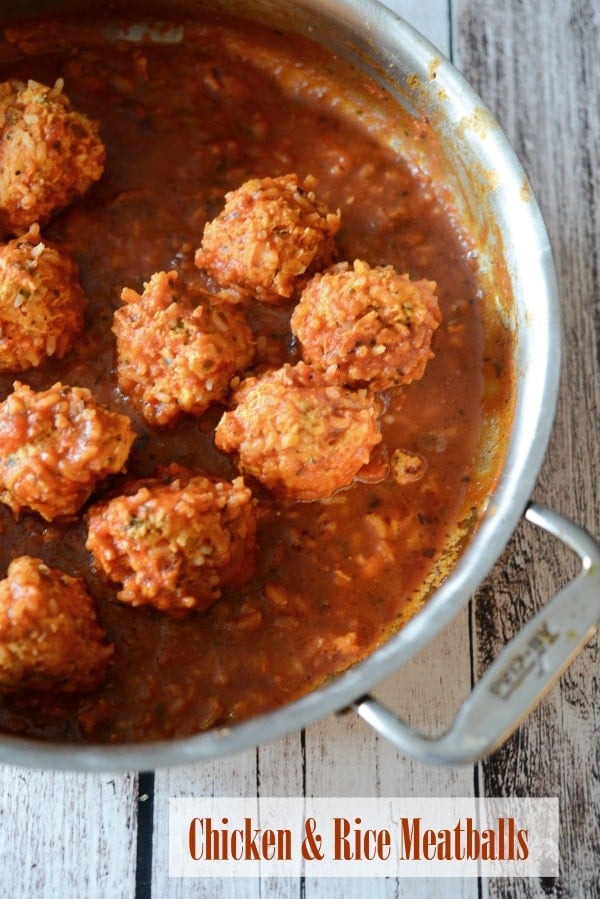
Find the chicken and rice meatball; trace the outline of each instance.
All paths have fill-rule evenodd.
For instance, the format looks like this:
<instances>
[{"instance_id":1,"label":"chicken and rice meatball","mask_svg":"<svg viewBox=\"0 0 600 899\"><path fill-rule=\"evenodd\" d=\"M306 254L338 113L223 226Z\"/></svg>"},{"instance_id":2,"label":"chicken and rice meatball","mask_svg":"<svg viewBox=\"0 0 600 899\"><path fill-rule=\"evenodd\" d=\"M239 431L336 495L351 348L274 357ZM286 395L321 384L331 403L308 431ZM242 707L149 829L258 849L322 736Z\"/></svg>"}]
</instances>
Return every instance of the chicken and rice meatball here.
<instances>
[{"instance_id":1,"label":"chicken and rice meatball","mask_svg":"<svg viewBox=\"0 0 600 899\"><path fill-rule=\"evenodd\" d=\"M34 225L27 233L0 247L0 371L21 371L42 365L48 357L62 358L71 348L83 328L85 300L78 278L78 270L71 258L41 238L38 226Z\"/></svg>"},{"instance_id":2,"label":"chicken and rice meatball","mask_svg":"<svg viewBox=\"0 0 600 899\"><path fill-rule=\"evenodd\" d=\"M131 482L124 487L124 493L90 508L87 548L92 552L96 565L112 581L122 585L117 598L134 606L149 605L174 617L181 617L193 610L204 610L221 596L223 588L244 583L252 576L255 565L256 543L256 515L251 493L240 476L231 482L208 477L172 464L154 478Z\"/></svg>"},{"instance_id":3,"label":"chicken and rice meatball","mask_svg":"<svg viewBox=\"0 0 600 899\"><path fill-rule=\"evenodd\" d=\"M98 624L94 603L81 578L69 576L58 569L49 567L40 559L22 555L11 562L5 579L0 581L0 692L32 691L73 692L94 690L104 681L114 648L105 642L105 633Z\"/></svg>"},{"instance_id":4,"label":"chicken and rice meatball","mask_svg":"<svg viewBox=\"0 0 600 899\"><path fill-rule=\"evenodd\" d=\"M83 193L102 175L105 159L105 149L99 137L97 124L75 110L62 91L63 83L60 78L52 88L31 80L26 84L13 80L0 84L0 231L16 234L25 230L33 223L43 224L54 212L62 209Z\"/></svg>"},{"instance_id":5,"label":"chicken and rice meatball","mask_svg":"<svg viewBox=\"0 0 600 899\"><path fill-rule=\"evenodd\" d=\"M128 417L104 408L94 401L88 389L64 386L60 382L45 391L35 392L28 386L15 381L14 390L0 406L0 501L9 506L17 516L25 508L36 511L48 522L58 516L75 514L92 493L97 483L109 475L123 470L135 437Z\"/></svg>"},{"instance_id":6,"label":"chicken and rice meatball","mask_svg":"<svg viewBox=\"0 0 600 899\"><path fill-rule=\"evenodd\" d=\"M332 212L314 195L315 179L309 176L300 184L297 175L291 174L274 178L252 179L225 195L225 207L216 219L206 224L200 248L195 255L196 266L207 271L221 287L236 289L265 302L276 303L291 297L294 292L311 274L331 262L335 236L340 226L340 212Z\"/></svg>"},{"instance_id":7,"label":"chicken and rice meatball","mask_svg":"<svg viewBox=\"0 0 600 899\"><path fill-rule=\"evenodd\" d=\"M172 425L184 413L201 415L211 403L223 399L235 374L249 364L254 354L253 334L241 310L224 303L212 304L205 299L196 306L179 286L177 272L161 272L152 276L141 295L126 287L121 294L125 305L114 313L113 328L117 343L117 375L120 390L130 397L150 424L160 426Z\"/></svg>"},{"instance_id":8,"label":"chicken and rice meatball","mask_svg":"<svg viewBox=\"0 0 600 899\"><path fill-rule=\"evenodd\" d=\"M217 447L224 451L237 453L241 471L255 477L276 494L286 499L310 501L327 498L337 490L349 485L361 468L370 461L371 450L382 440L378 420L381 409L375 395L364 390L352 391L339 385L328 385L303 362L296 366L286 365L260 377L247 379L234 394L235 408L223 415L216 429L215 440Z\"/></svg>"},{"instance_id":9,"label":"chicken and rice meatball","mask_svg":"<svg viewBox=\"0 0 600 899\"><path fill-rule=\"evenodd\" d=\"M325 272L314 276L305 288L291 318L291 330L301 343L301 353L304 361L324 372L329 381L349 385L368 385L377 391L415 381L423 376L427 362L432 357L431 338L441 319L434 282L426 280L411 280L407 274L398 274L391 266L371 268L366 262L355 261L353 267L344 262Z\"/></svg>"}]
</instances>

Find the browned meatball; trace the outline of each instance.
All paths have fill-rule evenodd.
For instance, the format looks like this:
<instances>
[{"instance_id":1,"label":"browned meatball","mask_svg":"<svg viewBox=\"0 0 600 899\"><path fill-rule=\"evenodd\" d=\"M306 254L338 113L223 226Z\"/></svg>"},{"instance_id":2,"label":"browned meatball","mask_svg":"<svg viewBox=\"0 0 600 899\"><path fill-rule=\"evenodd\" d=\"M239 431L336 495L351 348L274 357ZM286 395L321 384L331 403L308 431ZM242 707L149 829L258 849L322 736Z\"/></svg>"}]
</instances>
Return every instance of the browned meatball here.
<instances>
[{"instance_id":1,"label":"browned meatball","mask_svg":"<svg viewBox=\"0 0 600 899\"><path fill-rule=\"evenodd\" d=\"M0 247L0 371L20 371L39 366L52 356L61 359L70 349L83 327L85 299L79 283L77 267L68 256L41 238L38 226L34 224L28 233Z\"/></svg>"},{"instance_id":2,"label":"browned meatball","mask_svg":"<svg viewBox=\"0 0 600 899\"><path fill-rule=\"evenodd\" d=\"M177 272L159 272L150 279L141 295L130 289L123 289L122 298L127 304L115 312L113 327L117 340L117 375L120 389L132 398L150 424L162 426L173 424L183 413L202 414L211 402L221 400L226 394L232 377L250 362L254 354L253 335L242 311L224 303L214 305L205 301L196 306L178 285Z\"/></svg>"},{"instance_id":3,"label":"browned meatball","mask_svg":"<svg viewBox=\"0 0 600 899\"><path fill-rule=\"evenodd\" d=\"M123 495L95 505L90 509L87 547L93 554L96 565L114 582L122 584L119 599L134 606L149 605L179 618L192 610L203 610L219 598L224 587L244 583L254 572L256 545L256 518L250 491L239 476L232 483L215 479L172 465L159 474L158 478L131 482L125 486Z\"/></svg>"},{"instance_id":4,"label":"browned meatball","mask_svg":"<svg viewBox=\"0 0 600 899\"><path fill-rule=\"evenodd\" d=\"M422 378L428 360L433 356L430 346L433 333L442 319L435 293L436 283L425 280L413 281L406 275L397 274L391 266L370 268L365 262L355 261L353 267L343 263L322 274L317 274L307 285L291 318L292 330L302 344L302 359L326 373L328 381L350 385L366 384L379 391Z\"/></svg>"},{"instance_id":5,"label":"browned meatball","mask_svg":"<svg viewBox=\"0 0 600 899\"><path fill-rule=\"evenodd\" d=\"M0 232L20 233L34 223L44 223L52 214L68 205L72 200L85 192L102 175L105 158L105 149L98 136L98 125L76 111L62 92L63 83L60 78L52 88L30 80L27 84L17 81L0 83Z\"/></svg>"},{"instance_id":6,"label":"browned meatball","mask_svg":"<svg viewBox=\"0 0 600 899\"><path fill-rule=\"evenodd\" d=\"M5 580L0 581L0 691L13 692L22 690L72 692L94 690L105 679L108 665L113 654L113 647L106 644L104 632L97 623L95 607L82 579L69 576L58 569L48 567L40 559L23 556L11 561Z\"/></svg>"},{"instance_id":7,"label":"browned meatball","mask_svg":"<svg viewBox=\"0 0 600 899\"><path fill-rule=\"evenodd\" d=\"M226 288L236 288L244 294L250 294L265 302L279 302L290 297L298 286L312 273L331 261L334 239L340 225L340 215L329 211L314 195L315 178L308 176L300 186L298 176L292 174L280 177L249 180L236 190L225 194L225 208L217 218L205 226L201 247L195 255L196 266L206 270L217 283Z\"/></svg>"},{"instance_id":8,"label":"browned meatball","mask_svg":"<svg viewBox=\"0 0 600 899\"><path fill-rule=\"evenodd\" d=\"M32 509L49 521L58 516L75 514L92 493L98 481L123 469L135 437L127 416L112 412L95 403L89 390L57 383L47 390L35 393L29 386L15 382L14 390L0 406L0 501L7 505L17 514L24 508Z\"/></svg>"},{"instance_id":9,"label":"browned meatball","mask_svg":"<svg viewBox=\"0 0 600 899\"><path fill-rule=\"evenodd\" d=\"M224 414L216 429L215 442L218 447L227 452L237 452L241 470L255 477L275 493L292 500L316 500L328 497L337 490L350 484L363 465L368 464L372 448L382 440L378 422L379 404L373 395L364 390L353 392L341 386L326 384L305 365L294 366L286 365L259 378L247 379L235 394L236 408Z\"/></svg>"}]
</instances>

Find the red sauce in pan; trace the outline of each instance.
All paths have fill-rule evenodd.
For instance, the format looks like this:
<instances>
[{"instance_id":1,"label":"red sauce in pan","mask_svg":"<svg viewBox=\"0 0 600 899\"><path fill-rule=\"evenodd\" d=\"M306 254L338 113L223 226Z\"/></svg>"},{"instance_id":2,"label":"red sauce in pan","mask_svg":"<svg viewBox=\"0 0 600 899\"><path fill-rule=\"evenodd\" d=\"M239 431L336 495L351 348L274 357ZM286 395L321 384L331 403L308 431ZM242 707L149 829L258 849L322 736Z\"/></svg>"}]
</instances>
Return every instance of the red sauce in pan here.
<instances>
[{"instance_id":1,"label":"red sauce in pan","mask_svg":"<svg viewBox=\"0 0 600 899\"><path fill-rule=\"evenodd\" d=\"M98 121L107 152L106 172L84 198L53 219L43 232L74 255L89 303L84 334L67 357L18 376L37 390L57 382L91 388L96 400L130 416L139 436L129 459L127 478L152 476L156 466L173 462L232 479L237 473L232 459L214 448L213 433L221 406L164 431L147 426L116 387L112 316L124 286L139 290L155 271L176 269L189 283L206 283L192 261L206 222L221 211L224 194L249 178L293 173L316 176L319 197L343 218L337 241L339 259L361 259L435 281L444 320L433 337L434 357L420 382L388 392L382 427L387 454L401 448L423 459L423 476L399 486L391 473L378 482L358 481L326 502L280 504L256 483L252 485L260 504L258 568L250 584L229 590L207 611L176 621L150 608L130 608L116 600L117 589L98 574L85 547L85 519L49 524L31 513L16 521L7 507L0 507L0 575L15 556L27 553L84 578L116 655L106 684L91 695L7 696L0 701L0 727L7 731L69 741L143 741L191 733L240 720L295 699L379 647L419 603L423 586L471 505L484 409L490 406L488 383L500 384L508 358L508 345L485 343L478 276L473 250L436 185L390 148L390 135L407 131L392 100L354 73L346 83L343 64L305 42L221 19L188 27L183 44L100 40L98 29L70 25L56 30L58 48L52 47L52 29L34 33L27 52L17 52L14 31L10 44L14 58L0 68L0 80L33 78L48 85L61 76L72 105ZM256 306L250 316L264 358L277 363L298 358L289 328L290 306ZM374 103L382 110L377 127L362 124ZM409 140L428 142L429 131L415 126ZM12 376L1 376L0 400L12 390ZM114 478L103 488L112 490L123 478Z\"/></svg>"}]
</instances>

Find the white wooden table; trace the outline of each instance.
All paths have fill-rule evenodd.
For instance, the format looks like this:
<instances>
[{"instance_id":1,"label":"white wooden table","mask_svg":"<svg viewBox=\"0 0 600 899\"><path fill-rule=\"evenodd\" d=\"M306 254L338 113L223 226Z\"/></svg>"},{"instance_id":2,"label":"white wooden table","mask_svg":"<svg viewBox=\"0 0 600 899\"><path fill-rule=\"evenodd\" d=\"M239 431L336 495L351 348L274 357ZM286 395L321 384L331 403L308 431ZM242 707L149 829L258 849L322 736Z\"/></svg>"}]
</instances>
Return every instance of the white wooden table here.
<instances>
[{"instance_id":1,"label":"white wooden table","mask_svg":"<svg viewBox=\"0 0 600 899\"><path fill-rule=\"evenodd\" d=\"M187 768L121 775L87 775L39 772L0 766L0 896L87 899L208 896L239 897L483 897L596 897L600 895L600 686L597 640L593 640L555 689L503 749L482 765L452 770L423 766L398 753L353 716L331 717L301 733L227 759ZM512 141L535 188L553 241L563 304L565 347L560 401L552 443L534 496L576 520L598 536L600 532L600 502L596 490L600 472L600 117L600 4L595 0L388 0L389 5L411 22L456 63L495 114ZM560 877L555 881L412 880L204 881L168 878L168 800L170 796L303 796L557 796L560 804ZM375 692L424 731L439 732L449 723L475 675L484 669L514 628L573 570L569 557L523 524L488 580L451 627L408 666Z\"/></svg>"}]
</instances>

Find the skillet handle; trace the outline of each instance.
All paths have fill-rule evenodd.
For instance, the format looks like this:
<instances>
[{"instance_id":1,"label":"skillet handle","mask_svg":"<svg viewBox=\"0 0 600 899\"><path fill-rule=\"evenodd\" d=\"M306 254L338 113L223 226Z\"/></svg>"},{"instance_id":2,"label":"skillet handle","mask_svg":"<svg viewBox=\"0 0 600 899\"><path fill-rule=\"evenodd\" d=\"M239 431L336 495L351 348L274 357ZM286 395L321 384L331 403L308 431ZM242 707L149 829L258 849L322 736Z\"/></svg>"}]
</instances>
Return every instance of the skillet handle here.
<instances>
[{"instance_id":1,"label":"skillet handle","mask_svg":"<svg viewBox=\"0 0 600 899\"><path fill-rule=\"evenodd\" d=\"M587 532L557 513L532 502L526 510L525 517L569 546L580 558L581 570L577 577L555 595L544 607L507 645L476 685L447 732L440 737L428 737L419 734L369 694L355 701L352 706L365 721L404 752L425 762L455 765L473 763L497 749L513 732L528 713L552 686L594 633L600 622L600 546Z\"/></svg>"}]
</instances>

